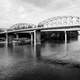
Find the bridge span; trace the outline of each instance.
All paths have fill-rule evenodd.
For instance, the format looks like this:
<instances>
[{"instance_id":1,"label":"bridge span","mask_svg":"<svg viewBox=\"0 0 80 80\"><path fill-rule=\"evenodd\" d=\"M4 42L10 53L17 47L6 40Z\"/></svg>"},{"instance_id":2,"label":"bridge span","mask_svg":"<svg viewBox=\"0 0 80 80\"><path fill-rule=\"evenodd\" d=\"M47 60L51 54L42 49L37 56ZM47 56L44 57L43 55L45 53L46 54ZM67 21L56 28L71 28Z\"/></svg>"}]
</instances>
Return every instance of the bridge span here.
<instances>
[{"instance_id":1,"label":"bridge span","mask_svg":"<svg viewBox=\"0 0 80 80\"><path fill-rule=\"evenodd\" d=\"M19 23L12 26L8 29L4 30L6 31L0 32L0 34L6 34L6 43L8 43L8 34L13 33L15 33L17 35L19 33L23 33L23 32L32 34L31 35L31 41L35 43L33 44L40 44L41 42L41 32L50 31L63 31L65 35L65 43L67 43L67 32L70 31L80 31L80 17L74 16L56 16L58 17L53 17L48 19L41 22L37 25L31 24L27 23L29 24L25 23Z\"/></svg>"}]
</instances>

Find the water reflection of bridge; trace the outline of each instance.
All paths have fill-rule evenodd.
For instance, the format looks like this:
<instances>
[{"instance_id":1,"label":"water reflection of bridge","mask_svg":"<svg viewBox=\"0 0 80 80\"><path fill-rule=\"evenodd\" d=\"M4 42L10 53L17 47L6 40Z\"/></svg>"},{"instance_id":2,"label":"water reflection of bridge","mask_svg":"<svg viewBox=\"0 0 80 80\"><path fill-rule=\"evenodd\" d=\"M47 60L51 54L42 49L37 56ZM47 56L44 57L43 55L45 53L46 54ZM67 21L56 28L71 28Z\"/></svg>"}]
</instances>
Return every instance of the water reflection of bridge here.
<instances>
[{"instance_id":1,"label":"water reflection of bridge","mask_svg":"<svg viewBox=\"0 0 80 80\"><path fill-rule=\"evenodd\" d=\"M21 23L16 24L12 26L8 29L6 29L6 30L1 32L0 34L1 36L5 36L6 40L6 45L9 41L9 39L12 39L13 41L13 38L17 38L17 40L20 36L21 33L21 36L24 32L24 34L28 34L25 36L28 37L30 36L26 36L28 35L31 35L30 39L31 37L31 42L34 42L34 44L40 44L41 42L41 32L45 32L48 31L46 32L51 31L49 32L54 31L58 31L62 32L60 31L64 32L65 42L66 44L67 42L67 32L74 31L79 31L80 29L80 17L74 16L64 16L60 17L62 16L56 16L58 17L54 17L43 21L38 24L37 26L33 24ZM11 36L12 35L14 36Z\"/></svg>"}]
</instances>

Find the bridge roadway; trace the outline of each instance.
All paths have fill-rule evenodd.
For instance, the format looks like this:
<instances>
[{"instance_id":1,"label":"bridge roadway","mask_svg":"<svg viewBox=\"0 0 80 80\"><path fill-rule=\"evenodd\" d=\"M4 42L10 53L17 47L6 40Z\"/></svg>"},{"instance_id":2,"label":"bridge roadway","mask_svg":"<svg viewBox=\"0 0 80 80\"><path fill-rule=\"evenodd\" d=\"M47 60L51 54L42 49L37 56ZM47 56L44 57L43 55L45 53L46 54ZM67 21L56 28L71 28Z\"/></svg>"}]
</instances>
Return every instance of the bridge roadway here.
<instances>
[{"instance_id":1,"label":"bridge roadway","mask_svg":"<svg viewBox=\"0 0 80 80\"><path fill-rule=\"evenodd\" d=\"M48 31L80 31L80 26L78 25L74 26L76 25L72 26L68 26L58 27L50 27L46 28L48 27L43 27L31 28L24 29L14 30L8 31L7 28L4 32L0 32L0 34L7 33L12 33L23 32L27 31L28 32L33 32L37 30L39 30L43 32Z\"/></svg>"}]
</instances>

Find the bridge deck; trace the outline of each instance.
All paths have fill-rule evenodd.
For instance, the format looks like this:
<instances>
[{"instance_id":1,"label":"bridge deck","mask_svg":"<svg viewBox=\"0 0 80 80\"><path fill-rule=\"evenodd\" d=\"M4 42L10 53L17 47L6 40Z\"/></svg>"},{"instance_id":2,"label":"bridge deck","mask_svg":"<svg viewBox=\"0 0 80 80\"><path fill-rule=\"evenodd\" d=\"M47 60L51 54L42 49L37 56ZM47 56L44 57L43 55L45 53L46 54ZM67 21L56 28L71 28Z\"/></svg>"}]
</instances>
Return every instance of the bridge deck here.
<instances>
[{"instance_id":1,"label":"bridge deck","mask_svg":"<svg viewBox=\"0 0 80 80\"><path fill-rule=\"evenodd\" d=\"M42 27L34 28L23 29L15 30L10 31L0 32L0 34L7 33L12 33L19 32L23 32L27 31L30 32L34 32L34 30L49 31L80 31L80 26L78 25L76 26L70 26L58 27L47 27L49 28L45 27L47 28Z\"/></svg>"}]
</instances>

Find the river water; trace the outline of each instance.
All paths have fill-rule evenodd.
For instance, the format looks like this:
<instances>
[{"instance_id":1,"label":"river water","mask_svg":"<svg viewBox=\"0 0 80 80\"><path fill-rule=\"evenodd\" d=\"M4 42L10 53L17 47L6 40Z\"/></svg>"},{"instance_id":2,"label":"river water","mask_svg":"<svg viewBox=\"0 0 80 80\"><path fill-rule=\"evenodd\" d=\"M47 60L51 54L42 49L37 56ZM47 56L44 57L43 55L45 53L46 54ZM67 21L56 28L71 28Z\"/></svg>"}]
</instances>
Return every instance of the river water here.
<instances>
[{"instance_id":1,"label":"river water","mask_svg":"<svg viewBox=\"0 0 80 80\"><path fill-rule=\"evenodd\" d=\"M35 46L33 45L28 44L26 45L13 46L12 48L12 46L8 47L2 46L0 48L0 80L79 80L80 78L80 65L79 67L80 59L80 35L77 40L73 40L69 41L66 45L64 42L56 42L56 43L53 41L47 41L43 43L40 45Z\"/></svg>"}]
</instances>

